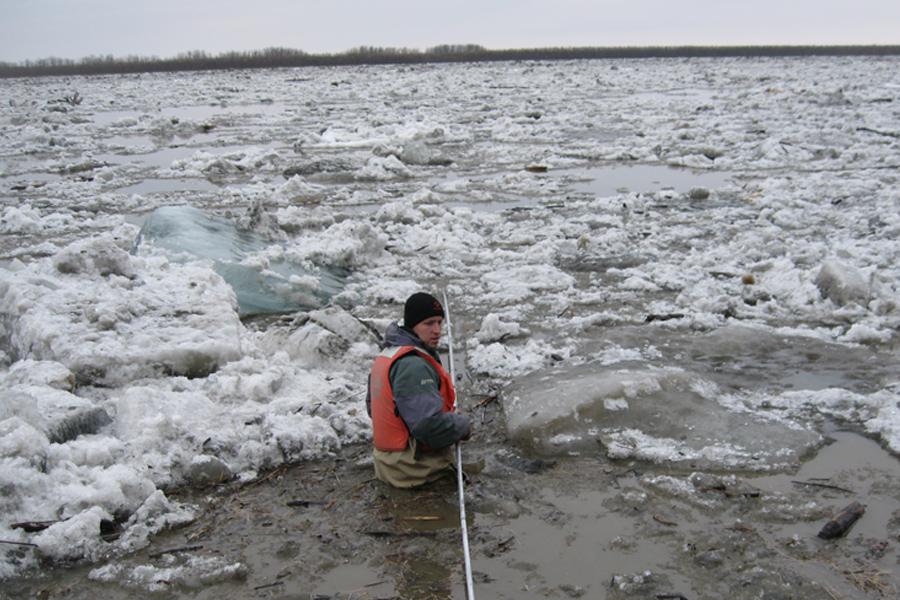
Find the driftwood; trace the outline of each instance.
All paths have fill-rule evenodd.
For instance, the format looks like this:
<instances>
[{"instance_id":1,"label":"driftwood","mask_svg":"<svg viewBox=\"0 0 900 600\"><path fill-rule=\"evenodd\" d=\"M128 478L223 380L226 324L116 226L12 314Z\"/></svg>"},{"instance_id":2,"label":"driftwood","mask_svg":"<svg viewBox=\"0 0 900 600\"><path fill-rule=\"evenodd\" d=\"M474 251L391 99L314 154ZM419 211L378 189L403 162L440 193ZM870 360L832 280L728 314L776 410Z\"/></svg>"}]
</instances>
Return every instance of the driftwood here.
<instances>
[{"instance_id":1,"label":"driftwood","mask_svg":"<svg viewBox=\"0 0 900 600\"><path fill-rule=\"evenodd\" d=\"M35 521L16 523L10 525L10 529L21 529L28 533L33 533L42 531L57 523L63 522L59 520L53 520L49 521Z\"/></svg>"},{"instance_id":2,"label":"driftwood","mask_svg":"<svg viewBox=\"0 0 900 600\"><path fill-rule=\"evenodd\" d=\"M649 323L655 321L666 321L668 320L684 318L686 314L678 313L672 313L670 314L650 314L646 317L645 322Z\"/></svg>"},{"instance_id":3,"label":"driftwood","mask_svg":"<svg viewBox=\"0 0 900 600\"><path fill-rule=\"evenodd\" d=\"M2 540L0 540L0 544L5 544L22 546L31 547L38 547L38 545L37 544L22 542Z\"/></svg>"},{"instance_id":4,"label":"driftwood","mask_svg":"<svg viewBox=\"0 0 900 600\"><path fill-rule=\"evenodd\" d=\"M828 484L810 481L797 481L795 480L791 482L798 485L813 486L818 487L840 491L852 494L856 493L851 490Z\"/></svg>"},{"instance_id":5,"label":"driftwood","mask_svg":"<svg viewBox=\"0 0 900 600\"><path fill-rule=\"evenodd\" d=\"M392 537L399 538L428 537L435 537L437 532L419 531L400 532L384 531L363 531L364 534L374 537L388 538Z\"/></svg>"},{"instance_id":6,"label":"driftwood","mask_svg":"<svg viewBox=\"0 0 900 600\"><path fill-rule=\"evenodd\" d=\"M279 580L271 583L265 584L260 585L253 588L254 591L257 591L265 589L284 585L284 581Z\"/></svg>"},{"instance_id":7,"label":"driftwood","mask_svg":"<svg viewBox=\"0 0 900 600\"><path fill-rule=\"evenodd\" d=\"M896 133L889 132L885 132L873 129L866 127L858 127L856 131L867 132L888 137L896 138L900 138L900 134Z\"/></svg>"},{"instance_id":8,"label":"driftwood","mask_svg":"<svg viewBox=\"0 0 900 600\"><path fill-rule=\"evenodd\" d=\"M495 394L491 394L493 395L489 395L482 400L473 407L474 408L478 408L489 403L489 402L493 401L497 399L497 395Z\"/></svg>"},{"instance_id":9,"label":"driftwood","mask_svg":"<svg viewBox=\"0 0 900 600\"><path fill-rule=\"evenodd\" d=\"M298 507L307 508L313 506L324 506L330 503L326 501L322 501L306 500L299 499L297 500L291 500L286 502L286 506L291 507Z\"/></svg>"},{"instance_id":10,"label":"driftwood","mask_svg":"<svg viewBox=\"0 0 900 600\"><path fill-rule=\"evenodd\" d=\"M865 506L857 501L855 501L837 513L831 520L827 522L820 532L818 533L818 537L825 539L831 539L843 536L865 512Z\"/></svg>"},{"instance_id":11,"label":"driftwood","mask_svg":"<svg viewBox=\"0 0 900 600\"><path fill-rule=\"evenodd\" d=\"M729 491L723 487L707 487L699 488L700 491L719 493L727 497L737 497L756 498L761 496L761 492L757 491L735 492Z\"/></svg>"},{"instance_id":12,"label":"driftwood","mask_svg":"<svg viewBox=\"0 0 900 600\"><path fill-rule=\"evenodd\" d=\"M670 521L667 520L659 516L654 514L653 519L657 522L663 525L670 527L676 527L677 523Z\"/></svg>"},{"instance_id":13,"label":"driftwood","mask_svg":"<svg viewBox=\"0 0 900 600\"><path fill-rule=\"evenodd\" d=\"M497 542L493 548L485 548L483 552L488 558L492 558L500 554L508 551L511 547L512 541L513 543L516 539L514 535L504 540Z\"/></svg>"}]
</instances>

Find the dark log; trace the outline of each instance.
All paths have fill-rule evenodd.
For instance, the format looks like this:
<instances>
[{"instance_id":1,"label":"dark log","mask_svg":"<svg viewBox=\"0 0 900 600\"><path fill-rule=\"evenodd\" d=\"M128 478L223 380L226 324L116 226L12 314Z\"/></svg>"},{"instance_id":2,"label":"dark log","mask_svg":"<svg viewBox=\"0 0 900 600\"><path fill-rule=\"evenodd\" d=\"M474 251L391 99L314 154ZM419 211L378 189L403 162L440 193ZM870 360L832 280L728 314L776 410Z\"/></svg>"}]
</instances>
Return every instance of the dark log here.
<instances>
[{"instance_id":1,"label":"dark log","mask_svg":"<svg viewBox=\"0 0 900 600\"><path fill-rule=\"evenodd\" d=\"M711 487L699 488L700 491L714 492L719 493L727 497L736 497L757 498L761 496L761 492L757 491L735 492L729 491L723 487L722 488L716 487Z\"/></svg>"},{"instance_id":2,"label":"dark log","mask_svg":"<svg viewBox=\"0 0 900 600\"><path fill-rule=\"evenodd\" d=\"M843 536L865 512L865 506L858 501L854 501L835 515L822 529L817 536L824 539L831 539Z\"/></svg>"},{"instance_id":3,"label":"dark log","mask_svg":"<svg viewBox=\"0 0 900 600\"><path fill-rule=\"evenodd\" d=\"M672 313L670 314L650 314L646 317L645 322L649 323L655 321L667 321L667 320L684 318L686 314L678 313Z\"/></svg>"},{"instance_id":4,"label":"dark log","mask_svg":"<svg viewBox=\"0 0 900 600\"><path fill-rule=\"evenodd\" d=\"M300 507L305 508L313 506L322 506L330 504L325 501L321 501L305 500L300 499L296 500L286 501L286 506L291 507Z\"/></svg>"},{"instance_id":5,"label":"dark log","mask_svg":"<svg viewBox=\"0 0 900 600\"><path fill-rule=\"evenodd\" d=\"M398 532L386 531L364 531L361 533L374 537L387 538L391 537L398 538L431 537L435 537L437 532L421 531Z\"/></svg>"},{"instance_id":6,"label":"dark log","mask_svg":"<svg viewBox=\"0 0 900 600\"><path fill-rule=\"evenodd\" d=\"M879 135L895 138L900 138L900 134L896 133L889 132L885 132L873 129L866 127L858 127L857 131L873 133Z\"/></svg>"},{"instance_id":7,"label":"dark log","mask_svg":"<svg viewBox=\"0 0 900 600\"><path fill-rule=\"evenodd\" d=\"M63 522L59 520L54 520L50 521L34 521L10 524L10 529L21 529L28 533L33 533L42 531L57 523Z\"/></svg>"},{"instance_id":8,"label":"dark log","mask_svg":"<svg viewBox=\"0 0 900 600\"><path fill-rule=\"evenodd\" d=\"M813 486L825 488L844 492L852 494L856 493L851 490L828 484L818 482L806 481L792 481L792 483L799 485Z\"/></svg>"},{"instance_id":9,"label":"dark log","mask_svg":"<svg viewBox=\"0 0 900 600\"><path fill-rule=\"evenodd\" d=\"M257 591L273 587L285 585L283 581L276 581L272 583L264 584L260 585L253 588L254 591Z\"/></svg>"},{"instance_id":10,"label":"dark log","mask_svg":"<svg viewBox=\"0 0 900 600\"><path fill-rule=\"evenodd\" d=\"M2 540L0 540L0 544L5 544L22 546L33 547L38 547L38 545L37 544L22 542Z\"/></svg>"}]
</instances>

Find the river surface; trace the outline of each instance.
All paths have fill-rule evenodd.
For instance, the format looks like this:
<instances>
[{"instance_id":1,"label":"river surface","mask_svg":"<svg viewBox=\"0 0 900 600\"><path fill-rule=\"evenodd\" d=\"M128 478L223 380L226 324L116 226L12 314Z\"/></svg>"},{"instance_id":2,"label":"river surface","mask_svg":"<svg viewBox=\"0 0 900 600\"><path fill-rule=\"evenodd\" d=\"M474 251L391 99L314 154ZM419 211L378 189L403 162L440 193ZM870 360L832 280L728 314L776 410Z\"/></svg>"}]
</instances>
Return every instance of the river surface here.
<instances>
[{"instance_id":1,"label":"river surface","mask_svg":"<svg viewBox=\"0 0 900 600\"><path fill-rule=\"evenodd\" d=\"M179 594L196 597L291 594L462 598L456 525L426 539L367 536L377 518L394 519L414 500L368 481L365 374L377 349L377 337L415 290L446 293L452 313L452 336L463 407L482 427L465 451L484 468L469 483L481 595L505 597L716 597L875 598L892 586L897 535L896 476L900 437L897 332L900 322L900 61L894 58L840 58L614 60L291 69L8 80L0 113L0 262L3 268L0 483L6 488L2 577L20 582L17 594ZM156 210L199 211L254 239L231 264L196 248L167 254L164 242L137 244L141 227ZM814 537L828 516L855 498L869 507L844 546ZM214 545L163 577L147 554L207 536ZM341 498L342 508L304 520L281 501L304 484L318 500ZM313 466L353 482L337 491L303 477ZM230 482L220 489L197 477L214 457ZM868 584L854 583L841 565L864 559ZM122 537L109 542L90 527L115 521ZM58 520L46 530L26 534L13 523ZM248 534L231 528L238 513L251 520L262 522ZM345 548L326 529L353 528ZM244 487L270 473L278 485ZM261 290L269 296L250 305L240 300ZM66 421L66 406L92 418ZM280 534L254 539L284 519ZM227 243L214 232L197 246ZM825 482L848 492L794 482ZM330 535L328 552L312 550Z\"/></svg>"}]
</instances>

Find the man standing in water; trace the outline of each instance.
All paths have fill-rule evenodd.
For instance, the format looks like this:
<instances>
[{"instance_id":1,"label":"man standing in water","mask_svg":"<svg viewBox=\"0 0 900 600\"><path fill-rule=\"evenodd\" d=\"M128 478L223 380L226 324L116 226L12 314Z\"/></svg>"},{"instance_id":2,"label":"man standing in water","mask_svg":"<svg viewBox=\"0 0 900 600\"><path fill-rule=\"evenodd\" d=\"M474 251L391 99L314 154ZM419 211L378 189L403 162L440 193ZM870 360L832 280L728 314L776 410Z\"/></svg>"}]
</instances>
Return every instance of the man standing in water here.
<instances>
[{"instance_id":1,"label":"man standing in water","mask_svg":"<svg viewBox=\"0 0 900 600\"><path fill-rule=\"evenodd\" d=\"M443 307L436 298L426 293L415 293L405 303L403 325L392 323L386 330L382 351L376 359L369 380L367 407L373 422L375 476L394 487L407 488L431 482L452 473L454 462L452 449L455 444L470 437L471 425L467 418L455 412L455 391L452 379L442 365L437 351L445 316Z\"/></svg>"}]
</instances>

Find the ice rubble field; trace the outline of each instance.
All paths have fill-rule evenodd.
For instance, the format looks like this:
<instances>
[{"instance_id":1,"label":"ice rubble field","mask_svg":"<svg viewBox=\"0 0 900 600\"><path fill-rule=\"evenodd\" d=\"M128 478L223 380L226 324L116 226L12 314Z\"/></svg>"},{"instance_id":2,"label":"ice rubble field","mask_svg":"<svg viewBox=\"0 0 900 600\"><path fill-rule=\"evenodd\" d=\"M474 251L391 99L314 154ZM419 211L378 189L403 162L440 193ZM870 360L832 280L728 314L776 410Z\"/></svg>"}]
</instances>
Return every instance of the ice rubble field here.
<instances>
[{"instance_id":1,"label":"ice rubble field","mask_svg":"<svg viewBox=\"0 0 900 600\"><path fill-rule=\"evenodd\" d=\"M0 513L0 539L39 547L0 547L0 576L8 577L39 565L39 555L66 561L134 550L160 529L191 518L192 507L175 505L165 497L165 487L235 477L252 480L262 469L326 454L369 437L363 384L378 341L359 319L382 330L414 290L447 290L462 326L457 333L468 371L504 384L561 361L577 365L638 360L650 365L638 374L621 371L609 385L626 390L605 408L624 411L671 374L656 374L652 334L642 347L583 352L606 328L645 323L648 314L680 316L647 324L648 329L689 336L715 331L734 319L768 334L802 336L850 347L863 344L892 357L899 316L900 60L893 58L608 61L361 67L4 81L0 119L3 269L0 273ZM271 246L244 257L243 265L271 277L273 263L338 266L353 273L331 305L300 313L292 322L262 330L242 324L235 292L216 272L210 260L182 261L148 250L132 252L141 217L158 207L184 204L227 217L271 240ZM847 390L759 390L739 396L698 382L703 399L733 412L749 411L799 431L821 414L854 422L900 452L900 413L895 379L866 394ZM675 438L655 437L627 419L603 433L613 454L666 461L683 449ZM627 167L690 168L695 185L595 188L588 170ZM727 468L744 451L725 442L701 451ZM586 399L555 407L573 426ZM285 289L316 287L308 277L286 277ZM704 187L701 172L727 174L727 182ZM99 532L113 523L122 531L117 541L103 542ZM59 521L30 534L12 523ZM81 104L60 101L77 89Z\"/></svg>"}]
</instances>

